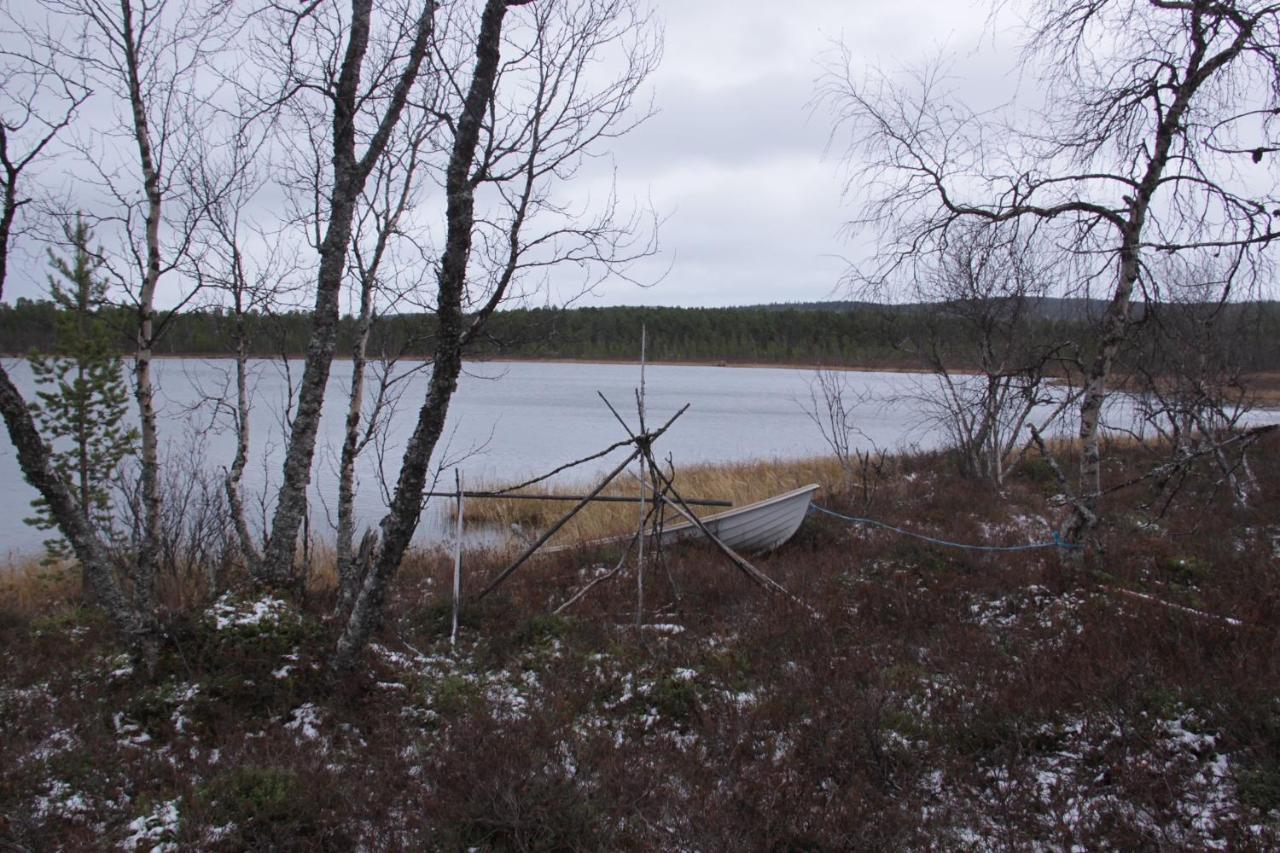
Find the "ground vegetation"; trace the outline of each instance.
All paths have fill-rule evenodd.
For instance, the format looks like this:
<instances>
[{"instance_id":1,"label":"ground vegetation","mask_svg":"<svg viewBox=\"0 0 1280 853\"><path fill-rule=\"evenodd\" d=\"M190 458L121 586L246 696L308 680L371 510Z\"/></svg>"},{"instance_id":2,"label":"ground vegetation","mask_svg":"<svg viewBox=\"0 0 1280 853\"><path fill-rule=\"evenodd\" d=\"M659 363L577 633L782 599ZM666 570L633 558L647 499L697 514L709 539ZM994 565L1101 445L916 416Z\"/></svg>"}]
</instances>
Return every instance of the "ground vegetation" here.
<instances>
[{"instance_id":1,"label":"ground vegetation","mask_svg":"<svg viewBox=\"0 0 1280 853\"><path fill-rule=\"evenodd\" d=\"M1222 478L1207 459L1163 518L1142 507L1151 489L1136 485L1102 531L1105 554L1087 574L1064 574L1055 552L983 553L935 547L890 533L811 517L791 544L756 563L813 609L796 606L741 579L713 550L696 546L669 552L650 585L650 610L638 630L627 576L600 585L558 616L550 612L612 562L611 554L570 550L532 564L482 603L463 607L459 645L449 643L450 558L442 553L410 555L365 663L334 689L325 662L333 641L332 578L301 605L235 583L165 617L165 641L154 673L136 667L114 631L82 603L75 577L39 569L5 580L0 661L0 839L19 848L111 843L125 846L480 849L897 848L1029 846L1271 850L1280 840L1280 733L1276 635L1277 447L1271 435L1258 455L1261 490L1247 508L1218 500ZM999 491L960 478L946 454L894 456L875 500L876 515L921 533L975 544L1006 545L1046 540L1053 528L1043 506L1057 484L1045 465L1020 467ZM1156 451L1127 441L1108 448L1108 475L1121 477L1147 469ZM841 494L836 466L824 463L833 480L817 499L836 510L855 510L857 493ZM503 562L478 554L467 557L465 589L473 590Z\"/></svg>"}]
</instances>

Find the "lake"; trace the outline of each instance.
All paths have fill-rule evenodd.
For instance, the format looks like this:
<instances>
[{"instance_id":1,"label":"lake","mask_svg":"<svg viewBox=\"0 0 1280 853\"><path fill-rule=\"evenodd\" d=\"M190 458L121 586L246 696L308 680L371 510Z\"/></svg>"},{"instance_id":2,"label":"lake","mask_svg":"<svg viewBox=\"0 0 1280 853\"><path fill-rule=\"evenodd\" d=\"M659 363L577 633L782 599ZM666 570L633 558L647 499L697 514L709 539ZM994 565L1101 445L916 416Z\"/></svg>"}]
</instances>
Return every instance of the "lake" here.
<instances>
[{"instance_id":1,"label":"lake","mask_svg":"<svg viewBox=\"0 0 1280 853\"><path fill-rule=\"evenodd\" d=\"M635 428L639 365L532 362L467 363L432 467L444 465L443 486L452 488L454 466L460 470L468 487L510 484L603 449L626 436L596 392L603 393ZM687 402L691 407L654 446L659 457L671 456L675 465L767 459L794 459L829 452L820 432L805 412L814 371L801 369L652 365L645 368L648 424L661 424ZM164 452L192 461L219 475L231 462L235 443L230 421L218 401L234 399L233 361L226 359L161 359L155 363ZM935 446L939 440L917 400L909 399L921 377L902 373L854 372L845 374L850 390L876 399L859 407L860 442L890 449ZM243 481L250 507L272 499L279 480L279 454L285 438L284 402L302 374L302 363L261 360L253 363L252 456ZM393 484L404 442L412 429L428 378L420 363L403 365L396 389L401 401L380 440L368 447L358 467L358 511L362 524L376 524L384 508L380 458L385 460L386 483ZM336 515L337 466L352 363L334 361L312 476L313 531L330 537ZM38 553L44 534L22 522L36 493L22 478L6 433L0 436L0 482L7 484L0 499L0 560ZM591 464L559 476L560 485L579 484L619 463L627 451L622 448ZM29 400L32 396L32 372L23 360L6 360L6 367ZM429 508L418 539L444 536L441 516Z\"/></svg>"}]
</instances>

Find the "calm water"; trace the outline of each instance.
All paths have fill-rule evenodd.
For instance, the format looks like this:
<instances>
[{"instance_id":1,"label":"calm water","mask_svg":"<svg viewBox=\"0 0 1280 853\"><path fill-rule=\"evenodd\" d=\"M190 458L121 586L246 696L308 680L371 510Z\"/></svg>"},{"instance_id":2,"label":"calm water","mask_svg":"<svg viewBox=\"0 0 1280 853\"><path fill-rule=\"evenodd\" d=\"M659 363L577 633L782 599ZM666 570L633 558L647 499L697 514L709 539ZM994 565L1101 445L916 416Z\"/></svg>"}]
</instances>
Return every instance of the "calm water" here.
<instances>
[{"instance_id":1,"label":"calm water","mask_svg":"<svg viewBox=\"0 0 1280 853\"><path fill-rule=\"evenodd\" d=\"M510 484L599 450L626 436L596 393L602 392L634 427L639 366L623 365L488 362L468 365L450 409L447 429L432 464L445 467L442 483L452 488L454 467L460 469L468 486ZM813 373L807 370L684 366L648 366L646 373L648 423L659 424L687 402L691 407L654 447L663 459L670 453L675 465L808 456L828 451L819 431L805 413ZM230 422L214 401L234 398L231 360L172 360L157 362L162 433L167 453L198 461L217 476L231 461L235 445ZM301 363L262 362L253 364L252 458L245 475L246 494L254 501L274 499L285 428L280 417L291 384L301 376ZM917 403L907 398L918 378L902 373L849 373L849 388L880 399L861 407L858 421L867 442L890 449L914 445L926 447L938 443ZM412 428L426 385L426 371L417 371L395 385L402 399L381 442L369 446L358 469L361 523L374 524L382 515L384 498L378 457L384 458L388 485L393 483L404 441ZM330 531L336 514L336 472L351 364L334 362L312 478L313 530L322 535ZM0 438L0 559L39 551L42 534L22 522L35 492L22 478L7 433ZM560 476L562 484L578 484L620 462L626 451L622 450ZM30 400L31 374L25 362L6 361L12 376ZM428 509L419 538L442 536L440 513Z\"/></svg>"}]
</instances>

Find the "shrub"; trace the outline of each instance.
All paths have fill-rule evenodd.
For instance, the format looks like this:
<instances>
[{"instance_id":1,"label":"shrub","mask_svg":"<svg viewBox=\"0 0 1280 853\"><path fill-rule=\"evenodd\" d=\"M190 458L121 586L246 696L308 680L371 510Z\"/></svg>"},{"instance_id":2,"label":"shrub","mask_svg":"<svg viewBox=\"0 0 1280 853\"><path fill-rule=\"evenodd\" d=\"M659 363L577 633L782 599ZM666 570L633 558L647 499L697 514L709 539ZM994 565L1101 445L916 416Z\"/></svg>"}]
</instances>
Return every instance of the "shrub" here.
<instances>
[{"instance_id":1,"label":"shrub","mask_svg":"<svg viewBox=\"0 0 1280 853\"><path fill-rule=\"evenodd\" d=\"M329 828L324 825L325 809L332 805L322 790L307 784L294 770L275 767L241 766L214 778L198 792L197 799L209 810L210 823L227 829L221 840L228 849L306 849L316 847ZM326 842L336 845L339 839L325 838Z\"/></svg>"}]
</instances>

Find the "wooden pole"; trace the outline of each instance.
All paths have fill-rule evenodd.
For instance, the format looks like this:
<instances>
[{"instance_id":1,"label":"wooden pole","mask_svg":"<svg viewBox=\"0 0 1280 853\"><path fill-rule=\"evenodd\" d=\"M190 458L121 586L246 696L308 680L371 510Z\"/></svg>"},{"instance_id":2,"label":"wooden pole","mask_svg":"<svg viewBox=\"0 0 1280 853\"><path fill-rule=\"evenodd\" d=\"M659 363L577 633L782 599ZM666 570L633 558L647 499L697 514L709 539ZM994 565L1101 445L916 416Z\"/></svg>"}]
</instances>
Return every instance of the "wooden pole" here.
<instances>
[{"instance_id":1,"label":"wooden pole","mask_svg":"<svg viewBox=\"0 0 1280 853\"><path fill-rule=\"evenodd\" d=\"M489 499L539 500L553 502L582 501L586 496L578 494L570 495L552 495L508 493L488 491L463 491L466 498ZM728 507L734 506L733 501L716 499L694 499L690 498L683 501L689 506ZM593 502L623 502L632 503L643 500L637 497L622 495L598 495L589 499ZM456 497L456 490L445 492L425 492L424 497Z\"/></svg>"},{"instance_id":2,"label":"wooden pole","mask_svg":"<svg viewBox=\"0 0 1280 853\"><path fill-rule=\"evenodd\" d=\"M569 512L532 544L509 566L497 575L477 596L477 600L485 597L515 571L553 535L597 495L643 451L637 441L636 447L621 464L606 476L593 491L576 504ZM651 441L661 435L689 408L689 404L685 404L660 428L646 438Z\"/></svg>"},{"instance_id":3,"label":"wooden pole","mask_svg":"<svg viewBox=\"0 0 1280 853\"><path fill-rule=\"evenodd\" d=\"M644 451L638 455L641 481L638 495L639 499L639 522L638 533L636 609L636 629L640 629L643 623L644 583L645 556L644 549L646 519L645 508L645 494L643 484L645 465L650 452L647 442L643 444L637 443L637 447ZM645 422L645 372L646 350L646 329L642 323L640 374L640 387L637 397L637 403L640 433L643 437L646 433Z\"/></svg>"},{"instance_id":4,"label":"wooden pole","mask_svg":"<svg viewBox=\"0 0 1280 853\"><path fill-rule=\"evenodd\" d=\"M607 475L597 486L593 492L578 502L572 509L526 549L514 562L495 577L477 596L477 600L484 598L508 577L585 506L634 460L640 451L635 449L624 462Z\"/></svg>"},{"instance_id":5,"label":"wooden pole","mask_svg":"<svg viewBox=\"0 0 1280 853\"><path fill-rule=\"evenodd\" d=\"M455 468L455 480L457 499L454 564L452 621L451 636L451 647L456 646L459 626L459 615L461 596L461 573L462 547L464 523L464 500L465 494L462 487L462 477L459 470Z\"/></svg>"}]
</instances>

